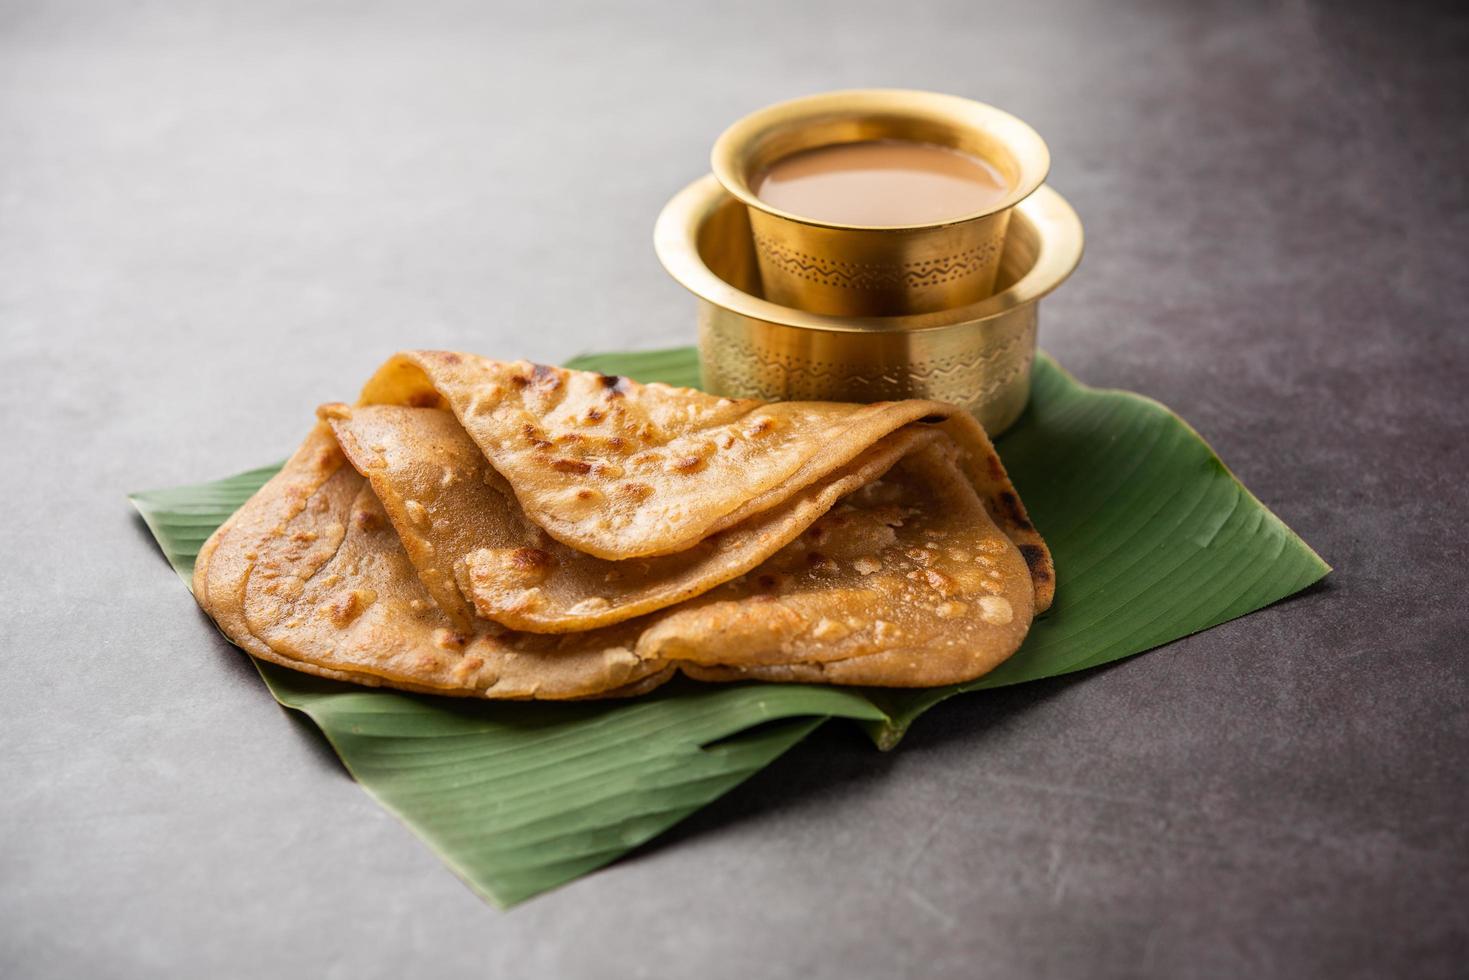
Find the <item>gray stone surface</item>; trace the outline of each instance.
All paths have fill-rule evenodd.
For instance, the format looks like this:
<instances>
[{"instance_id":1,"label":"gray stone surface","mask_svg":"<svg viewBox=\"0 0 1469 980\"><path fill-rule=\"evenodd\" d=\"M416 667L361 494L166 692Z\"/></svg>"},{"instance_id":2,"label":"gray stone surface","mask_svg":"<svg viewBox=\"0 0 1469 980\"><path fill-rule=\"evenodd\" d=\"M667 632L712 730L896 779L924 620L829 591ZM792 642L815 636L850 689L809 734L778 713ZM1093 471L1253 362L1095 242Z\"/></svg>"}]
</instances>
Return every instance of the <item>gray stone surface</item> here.
<instances>
[{"instance_id":1,"label":"gray stone surface","mask_svg":"<svg viewBox=\"0 0 1469 980\"><path fill-rule=\"evenodd\" d=\"M698 4L266 3L0 3L0 413L6 432L0 634L0 976L296 976L717 977L1353 977L1461 975L1469 948L1469 722L1464 661L1469 323L1465 22L1462 5L870 2ZM834 725L640 855L504 915L483 904L352 783L310 727L276 707L243 659L213 635L126 507L125 491L221 475L283 455L322 399L348 396L377 361L401 346L454 347L550 360L589 348L688 342L693 304L656 266L649 231L663 200L702 171L714 135L742 112L793 94L858 85L920 86L986 99L1027 117L1051 142L1054 180L1087 222L1089 252L1078 275L1044 305L1043 342L1085 381L1148 392L1189 418L1256 492L1338 568L1327 584L1279 606L1106 671L945 704L888 757Z\"/></svg>"}]
</instances>

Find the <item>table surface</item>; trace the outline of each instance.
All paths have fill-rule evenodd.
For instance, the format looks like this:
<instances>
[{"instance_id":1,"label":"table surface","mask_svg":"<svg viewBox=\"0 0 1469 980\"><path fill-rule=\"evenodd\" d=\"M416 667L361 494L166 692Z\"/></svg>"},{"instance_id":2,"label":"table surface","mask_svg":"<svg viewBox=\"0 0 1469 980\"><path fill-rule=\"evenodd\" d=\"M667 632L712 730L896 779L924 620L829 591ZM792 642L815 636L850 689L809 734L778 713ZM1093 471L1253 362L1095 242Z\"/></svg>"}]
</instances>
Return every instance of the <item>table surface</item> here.
<instances>
[{"instance_id":1,"label":"table surface","mask_svg":"<svg viewBox=\"0 0 1469 980\"><path fill-rule=\"evenodd\" d=\"M0 478L5 499L0 746L0 973L8 977L135 976L1265 977L1450 976L1469 954L1469 722L1464 661L1469 360L1466 187L1469 22L1448 7L1324 3L760 2L712 5L382 3L0 3L0 416L13 439ZM1088 253L1077 275L1043 305L1042 343L1086 382L1147 392L1190 419L1250 487L1337 568L1327 582L1275 607L1101 672L948 702L922 720L900 751L880 756L855 731L834 723L718 803L627 860L504 914L483 903L353 783L310 725L276 706L244 658L213 634L126 505L126 491L220 476L280 457L302 436L316 403L349 396L377 363L399 347L442 347L553 361L586 349L690 343L694 304L656 265L650 227L664 200L703 171L721 128L761 104L822 89L903 85L977 96L1026 117L1050 142L1056 185L1087 223Z\"/></svg>"}]
</instances>

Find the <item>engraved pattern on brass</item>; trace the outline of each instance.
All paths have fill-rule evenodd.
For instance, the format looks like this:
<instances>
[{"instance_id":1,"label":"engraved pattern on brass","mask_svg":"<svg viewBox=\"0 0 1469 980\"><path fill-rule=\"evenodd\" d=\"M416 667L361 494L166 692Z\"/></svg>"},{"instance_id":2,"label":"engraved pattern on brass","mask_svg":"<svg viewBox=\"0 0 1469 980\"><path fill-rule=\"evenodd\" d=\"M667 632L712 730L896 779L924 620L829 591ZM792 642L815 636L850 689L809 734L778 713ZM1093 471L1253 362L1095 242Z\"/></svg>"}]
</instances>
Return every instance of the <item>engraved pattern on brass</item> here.
<instances>
[{"instance_id":1,"label":"engraved pattern on brass","mask_svg":"<svg viewBox=\"0 0 1469 980\"><path fill-rule=\"evenodd\" d=\"M836 399L868 402L909 397L923 397L952 402L971 411L994 432L1010 424L1026 402L1034 356L1037 319L1031 306L996 324L983 338L967 337L968 343L956 343L953 337L908 338L919 342L896 348L892 335L845 335L833 353L812 351L788 330L742 330L715 314L704 317L701 326L701 359L706 385L715 392L770 399Z\"/></svg>"},{"instance_id":2,"label":"engraved pattern on brass","mask_svg":"<svg viewBox=\"0 0 1469 980\"><path fill-rule=\"evenodd\" d=\"M906 288L929 286L975 276L987 276L991 282L999 263L1004 237L997 234L975 247L952 255L900 264L850 262L811 254L771 238L756 234L754 240L764 269L769 264L784 274L829 286L859 290Z\"/></svg>"}]
</instances>

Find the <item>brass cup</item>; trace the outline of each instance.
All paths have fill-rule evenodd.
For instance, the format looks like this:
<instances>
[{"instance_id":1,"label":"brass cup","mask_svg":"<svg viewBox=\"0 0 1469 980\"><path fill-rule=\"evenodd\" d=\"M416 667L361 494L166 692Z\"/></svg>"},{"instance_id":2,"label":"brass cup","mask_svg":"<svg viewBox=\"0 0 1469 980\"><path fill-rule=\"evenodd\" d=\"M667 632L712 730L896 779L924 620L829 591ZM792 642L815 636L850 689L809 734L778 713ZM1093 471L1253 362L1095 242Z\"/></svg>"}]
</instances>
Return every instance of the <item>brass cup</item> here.
<instances>
[{"instance_id":1,"label":"brass cup","mask_svg":"<svg viewBox=\"0 0 1469 980\"><path fill-rule=\"evenodd\" d=\"M761 295L758 259L750 234L749 212L742 202L726 194L715 177L707 176L686 187L665 206L655 228L655 250L670 275L698 297L699 346L703 385L712 392L737 397L868 402L920 396L956 403L970 410L993 436L1003 431L1022 413L1029 396L1031 366L1035 355L1039 300L1067 278L1080 260L1084 238L1078 216L1060 194L1044 186L1016 207L999 265L997 293L975 304L951 310L900 317L863 318L828 316L773 303Z\"/></svg>"},{"instance_id":2,"label":"brass cup","mask_svg":"<svg viewBox=\"0 0 1469 980\"><path fill-rule=\"evenodd\" d=\"M892 316L934 312L974 303L993 293L1012 209L1044 183L1049 167L1049 150L1036 132L1018 118L988 105L950 95L908 90L856 90L826 93L777 104L748 115L724 131L712 149L713 172L728 193L747 206L765 296L776 303L815 313L843 316ZM750 183L780 158L817 146L883 139L902 139L946 146L978 156L994 166L1009 184L1010 193L991 209L941 223L909 226L861 226L822 222L774 208L757 197Z\"/></svg>"}]
</instances>

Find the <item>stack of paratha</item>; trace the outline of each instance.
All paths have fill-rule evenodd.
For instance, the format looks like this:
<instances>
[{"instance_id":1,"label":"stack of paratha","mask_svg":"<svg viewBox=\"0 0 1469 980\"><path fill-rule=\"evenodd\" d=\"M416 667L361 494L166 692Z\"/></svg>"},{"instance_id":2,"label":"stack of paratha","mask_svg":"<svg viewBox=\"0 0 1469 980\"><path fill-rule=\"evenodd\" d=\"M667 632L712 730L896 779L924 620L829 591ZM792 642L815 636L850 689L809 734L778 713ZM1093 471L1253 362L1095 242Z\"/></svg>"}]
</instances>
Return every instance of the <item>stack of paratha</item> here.
<instances>
[{"instance_id":1,"label":"stack of paratha","mask_svg":"<svg viewBox=\"0 0 1469 980\"><path fill-rule=\"evenodd\" d=\"M892 686L935 686L973 679L1012 655L1054 591L1052 562L981 427L950 404L914 400L866 405L738 400L624 378L448 352L413 352L395 356L369 381L357 405L324 405L317 426L284 468L206 542L195 572L195 594L227 635L256 656L303 671L366 684L479 697L563 699L637 694L652 689L678 671L705 681L752 679Z\"/></svg>"}]
</instances>

